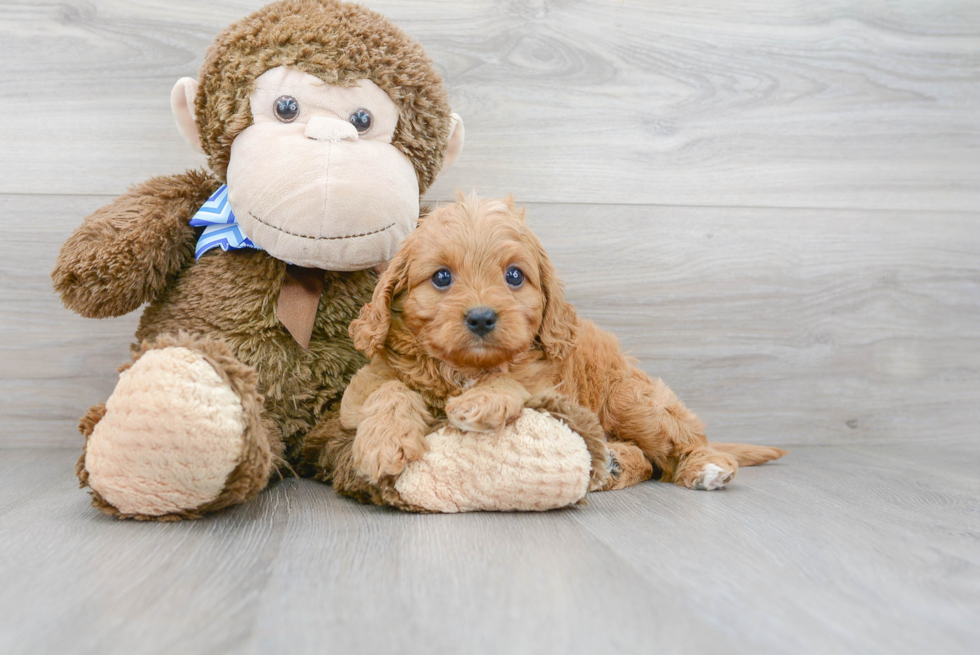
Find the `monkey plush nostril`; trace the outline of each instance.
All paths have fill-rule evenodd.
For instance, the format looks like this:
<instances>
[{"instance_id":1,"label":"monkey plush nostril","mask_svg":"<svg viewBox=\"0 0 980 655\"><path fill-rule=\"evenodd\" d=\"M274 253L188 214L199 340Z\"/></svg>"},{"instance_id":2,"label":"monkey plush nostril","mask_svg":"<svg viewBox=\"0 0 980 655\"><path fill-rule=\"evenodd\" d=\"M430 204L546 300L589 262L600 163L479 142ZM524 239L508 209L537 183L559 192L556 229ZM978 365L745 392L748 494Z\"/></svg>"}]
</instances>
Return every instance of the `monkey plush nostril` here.
<instances>
[{"instance_id":1,"label":"monkey plush nostril","mask_svg":"<svg viewBox=\"0 0 980 655\"><path fill-rule=\"evenodd\" d=\"M318 141L330 142L345 141L343 140L353 141L358 139L358 132L355 126L349 122L337 119L320 116L315 116L310 119L305 129L304 135L308 138Z\"/></svg>"},{"instance_id":2,"label":"monkey plush nostril","mask_svg":"<svg viewBox=\"0 0 980 655\"><path fill-rule=\"evenodd\" d=\"M497 320L497 315L495 311L486 307L478 307L468 311L465 316L465 322L470 331L482 337L494 330Z\"/></svg>"}]
</instances>

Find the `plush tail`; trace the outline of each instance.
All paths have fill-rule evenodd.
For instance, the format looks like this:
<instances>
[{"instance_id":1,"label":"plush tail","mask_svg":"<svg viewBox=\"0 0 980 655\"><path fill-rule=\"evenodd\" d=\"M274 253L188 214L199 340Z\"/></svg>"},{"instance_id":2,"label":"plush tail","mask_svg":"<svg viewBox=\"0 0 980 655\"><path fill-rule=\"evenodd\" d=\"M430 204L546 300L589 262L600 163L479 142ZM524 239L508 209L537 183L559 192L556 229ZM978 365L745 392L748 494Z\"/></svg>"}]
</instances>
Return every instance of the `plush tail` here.
<instances>
[{"instance_id":1,"label":"plush tail","mask_svg":"<svg viewBox=\"0 0 980 655\"><path fill-rule=\"evenodd\" d=\"M713 442L709 442L709 446L717 450L731 454L736 457L739 466L749 466L756 465L780 458L788 453L788 451L775 447L731 443Z\"/></svg>"}]
</instances>

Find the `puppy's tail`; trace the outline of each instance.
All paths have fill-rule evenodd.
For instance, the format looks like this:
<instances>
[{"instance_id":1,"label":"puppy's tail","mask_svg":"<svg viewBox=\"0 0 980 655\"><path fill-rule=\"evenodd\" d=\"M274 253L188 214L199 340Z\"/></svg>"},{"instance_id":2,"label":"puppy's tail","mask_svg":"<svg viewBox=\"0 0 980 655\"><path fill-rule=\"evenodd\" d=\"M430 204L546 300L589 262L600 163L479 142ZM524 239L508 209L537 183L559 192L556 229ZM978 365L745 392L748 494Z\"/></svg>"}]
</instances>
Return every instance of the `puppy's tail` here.
<instances>
[{"instance_id":1,"label":"puppy's tail","mask_svg":"<svg viewBox=\"0 0 980 655\"><path fill-rule=\"evenodd\" d=\"M775 447L731 443L715 442L709 442L709 446L717 450L728 453L736 457L739 466L751 466L760 464L783 457L788 451Z\"/></svg>"}]
</instances>

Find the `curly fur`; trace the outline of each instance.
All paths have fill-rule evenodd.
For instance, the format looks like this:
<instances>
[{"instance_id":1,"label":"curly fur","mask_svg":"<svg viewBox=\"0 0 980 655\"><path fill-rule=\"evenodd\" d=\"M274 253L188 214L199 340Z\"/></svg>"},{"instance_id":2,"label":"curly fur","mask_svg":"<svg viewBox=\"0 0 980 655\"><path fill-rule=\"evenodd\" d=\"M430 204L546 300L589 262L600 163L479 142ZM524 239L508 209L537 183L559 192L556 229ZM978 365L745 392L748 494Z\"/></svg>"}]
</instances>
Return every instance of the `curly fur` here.
<instances>
[{"instance_id":1,"label":"curly fur","mask_svg":"<svg viewBox=\"0 0 980 655\"><path fill-rule=\"evenodd\" d=\"M371 367L422 395L430 405L445 412L454 423L481 429L510 419L530 395L559 392L596 414L603 430L615 440L634 444L660 472L663 479L694 488L702 484L707 464L714 464L733 477L739 463L756 464L785 454L779 449L743 445L714 448L707 442L701 422L660 380L652 380L622 354L615 337L580 317L564 299L563 289L541 244L525 223L523 211L515 207L512 200L481 200L473 196L435 210L408 239L378 283L372 299L349 329L357 347L373 358ZM491 307L497 316L496 328L482 337L466 327L466 313L477 307ZM447 289L437 289L430 279L439 269L451 270L454 283ZM527 279L515 288L505 282L505 270L516 265ZM643 478L642 473L630 472L626 478ZM351 395L366 396L362 390Z\"/></svg>"},{"instance_id":2,"label":"curly fur","mask_svg":"<svg viewBox=\"0 0 980 655\"><path fill-rule=\"evenodd\" d=\"M302 473L314 479L326 482L331 482L335 490L364 504L385 505L406 511L429 514L429 510L405 502L394 488L395 477L389 477L377 482L372 482L358 473L353 461L353 442L356 435L355 431L343 427L339 418L335 417L318 425L308 436L305 442Z\"/></svg>"}]
</instances>

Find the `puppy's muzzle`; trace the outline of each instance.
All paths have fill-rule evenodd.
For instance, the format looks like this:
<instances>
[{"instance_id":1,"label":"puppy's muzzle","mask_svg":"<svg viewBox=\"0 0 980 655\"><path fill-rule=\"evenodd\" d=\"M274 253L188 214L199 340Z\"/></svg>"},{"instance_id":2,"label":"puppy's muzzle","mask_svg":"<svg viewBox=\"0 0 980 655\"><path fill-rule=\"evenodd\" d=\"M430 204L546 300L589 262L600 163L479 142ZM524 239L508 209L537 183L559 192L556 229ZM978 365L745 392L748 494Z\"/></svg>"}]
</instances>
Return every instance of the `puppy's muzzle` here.
<instances>
[{"instance_id":1,"label":"puppy's muzzle","mask_svg":"<svg viewBox=\"0 0 980 655\"><path fill-rule=\"evenodd\" d=\"M486 307L480 307L471 309L467 312L464 319L467 326L470 331L481 337L485 336L494 330L497 322L497 315L494 310Z\"/></svg>"}]
</instances>

